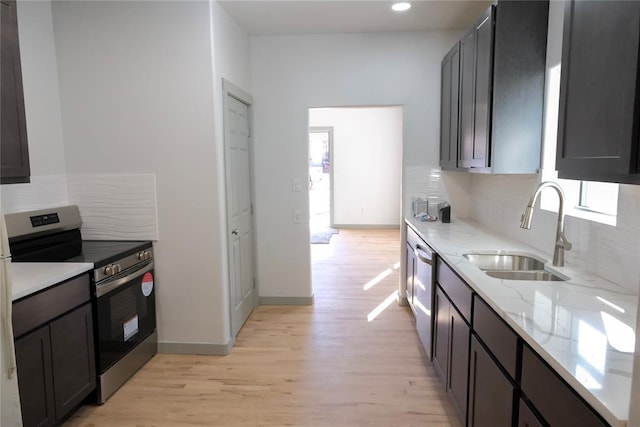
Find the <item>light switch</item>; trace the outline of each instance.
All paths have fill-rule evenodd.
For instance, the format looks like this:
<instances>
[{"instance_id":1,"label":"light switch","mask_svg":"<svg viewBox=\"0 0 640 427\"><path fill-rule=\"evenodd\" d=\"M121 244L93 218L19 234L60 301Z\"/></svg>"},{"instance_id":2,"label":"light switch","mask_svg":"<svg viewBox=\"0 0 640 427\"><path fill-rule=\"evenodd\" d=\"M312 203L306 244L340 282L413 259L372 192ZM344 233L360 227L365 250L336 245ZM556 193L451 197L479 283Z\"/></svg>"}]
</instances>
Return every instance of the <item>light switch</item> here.
<instances>
[{"instance_id":1,"label":"light switch","mask_svg":"<svg viewBox=\"0 0 640 427\"><path fill-rule=\"evenodd\" d=\"M294 209L293 212L293 223L298 224L302 223L302 213L301 209Z\"/></svg>"},{"instance_id":2,"label":"light switch","mask_svg":"<svg viewBox=\"0 0 640 427\"><path fill-rule=\"evenodd\" d=\"M299 178L293 178L292 183L292 191L295 192L300 192L301 190L302 185L301 184L301 179Z\"/></svg>"}]
</instances>

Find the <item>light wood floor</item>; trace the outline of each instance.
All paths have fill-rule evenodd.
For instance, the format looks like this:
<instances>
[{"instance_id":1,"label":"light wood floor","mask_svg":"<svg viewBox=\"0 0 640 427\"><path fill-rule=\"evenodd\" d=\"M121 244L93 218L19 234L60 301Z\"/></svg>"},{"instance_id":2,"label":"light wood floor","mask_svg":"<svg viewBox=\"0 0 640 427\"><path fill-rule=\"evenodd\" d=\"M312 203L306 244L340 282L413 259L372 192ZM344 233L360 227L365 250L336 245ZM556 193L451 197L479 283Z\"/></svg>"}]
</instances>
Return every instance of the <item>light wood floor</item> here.
<instances>
[{"instance_id":1,"label":"light wood floor","mask_svg":"<svg viewBox=\"0 0 640 427\"><path fill-rule=\"evenodd\" d=\"M226 356L157 355L102 406L83 406L64 426L326 426L337 427L364 426L459 426L458 422L430 363L425 362L408 308L396 305L395 295L399 278L399 230L341 230L328 245L312 245L315 302L313 306L261 306L256 309L239 334L233 351Z\"/></svg>"}]
</instances>

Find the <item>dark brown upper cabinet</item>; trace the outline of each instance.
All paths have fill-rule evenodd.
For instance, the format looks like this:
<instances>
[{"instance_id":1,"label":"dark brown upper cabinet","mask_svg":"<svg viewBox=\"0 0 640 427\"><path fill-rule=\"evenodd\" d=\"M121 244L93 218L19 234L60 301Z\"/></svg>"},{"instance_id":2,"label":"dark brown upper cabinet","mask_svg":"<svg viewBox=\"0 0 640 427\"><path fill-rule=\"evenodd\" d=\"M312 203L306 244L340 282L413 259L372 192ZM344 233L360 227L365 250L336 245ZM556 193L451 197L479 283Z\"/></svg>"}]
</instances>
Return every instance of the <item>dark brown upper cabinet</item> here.
<instances>
[{"instance_id":1,"label":"dark brown upper cabinet","mask_svg":"<svg viewBox=\"0 0 640 427\"><path fill-rule=\"evenodd\" d=\"M458 140L459 132L458 128L459 120L459 87L460 61L459 48L460 44L458 41L442 60L441 65L442 84L441 85L441 115L440 138L440 165L442 169L449 170L454 170L458 169L457 160Z\"/></svg>"},{"instance_id":2,"label":"dark brown upper cabinet","mask_svg":"<svg viewBox=\"0 0 640 427\"><path fill-rule=\"evenodd\" d=\"M584 180L640 184L640 82L639 67L640 1L569 1L565 6L557 153L557 169L561 178Z\"/></svg>"},{"instance_id":3,"label":"dark brown upper cabinet","mask_svg":"<svg viewBox=\"0 0 640 427\"><path fill-rule=\"evenodd\" d=\"M461 110L460 119L460 137L459 142L458 163L461 167L468 168L487 167L489 163L489 133L490 125L489 118L491 90L491 85L494 15L495 7L491 6L464 35L460 43L461 47L460 106Z\"/></svg>"},{"instance_id":4,"label":"dark brown upper cabinet","mask_svg":"<svg viewBox=\"0 0 640 427\"><path fill-rule=\"evenodd\" d=\"M1 56L0 67L0 96L1 100L0 113L1 118L0 131L0 183L24 183L30 181L30 171L22 77L18 35L16 5L15 1L1 0L0 5L1 36L0 45Z\"/></svg>"},{"instance_id":5,"label":"dark brown upper cabinet","mask_svg":"<svg viewBox=\"0 0 640 427\"><path fill-rule=\"evenodd\" d=\"M467 168L472 172L495 173L536 173L540 167L548 22L548 1L501 1L488 9L463 36L459 45L459 95L457 168ZM443 93L449 81L445 74L446 56L443 62ZM441 166L446 169L453 163L442 162L448 155L441 152ZM441 149L446 146L441 136Z\"/></svg>"}]
</instances>

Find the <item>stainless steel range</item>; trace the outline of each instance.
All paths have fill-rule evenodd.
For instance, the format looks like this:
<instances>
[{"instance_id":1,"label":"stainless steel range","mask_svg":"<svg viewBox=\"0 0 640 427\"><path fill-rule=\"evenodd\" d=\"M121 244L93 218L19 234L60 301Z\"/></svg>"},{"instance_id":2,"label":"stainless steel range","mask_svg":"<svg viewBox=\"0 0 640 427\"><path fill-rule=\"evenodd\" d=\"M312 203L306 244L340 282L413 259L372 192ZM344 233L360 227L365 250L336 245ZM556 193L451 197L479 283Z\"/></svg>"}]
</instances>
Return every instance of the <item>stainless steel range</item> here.
<instances>
[{"instance_id":1,"label":"stainless steel range","mask_svg":"<svg viewBox=\"0 0 640 427\"><path fill-rule=\"evenodd\" d=\"M104 403L124 382L157 353L154 260L151 241L114 241L82 240L80 229L82 223L78 208L74 205L58 208L18 213L5 216L13 262L76 262L93 263L94 269L91 273L91 289L94 320L95 351L98 371L97 403Z\"/></svg>"}]
</instances>

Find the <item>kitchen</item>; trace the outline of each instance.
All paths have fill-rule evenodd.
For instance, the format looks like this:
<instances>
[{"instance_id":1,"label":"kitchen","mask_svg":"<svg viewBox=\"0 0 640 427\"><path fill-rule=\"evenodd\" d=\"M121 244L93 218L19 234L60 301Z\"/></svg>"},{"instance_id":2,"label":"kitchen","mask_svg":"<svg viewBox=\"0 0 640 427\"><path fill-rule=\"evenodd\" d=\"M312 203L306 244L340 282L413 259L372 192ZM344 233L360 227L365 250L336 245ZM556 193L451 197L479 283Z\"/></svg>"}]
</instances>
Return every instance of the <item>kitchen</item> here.
<instances>
[{"instance_id":1,"label":"kitchen","mask_svg":"<svg viewBox=\"0 0 640 427\"><path fill-rule=\"evenodd\" d=\"M261 298L312 299L307 229L291 222L291 211L308 205L305 192L291 193L291 178L306 176L306 148L304 144L308 106L357 105L405 105L404 188L404 211L408 216L411 197L439 192L452 203L454 218L470 217L490 228L504 227L499 231L548 253L556 214L538 211L534 220L544 232L520 231L518 219L538 181L538 176L497 176L438 171L440 75L440 60L484 7L479 7L464 26L449 31L291 36L250 36L217 3L113 2L20 2L18 12L32 179L30 184L2 185L2 203L6 213L81 202L79 184L93 178L104 185L120 178L127 189L154 174L157 208L157 241L154 245L158 278L165 285L158 301L159 351L213 354L226 354L233 344L229 323L225 215L221 77L250 92L256 101L254 119L257 144L255 148L257 277ZM567 253L567 264L588 268L613 281L638 289L638 187L624 184L620 187L618 223L615 228L567 218L567 233L575 247ZM561 57L559 31L550 36L548 59ZM604 254L593 241L603 242L608 250Z\"/></svg>"}]
</instances>

